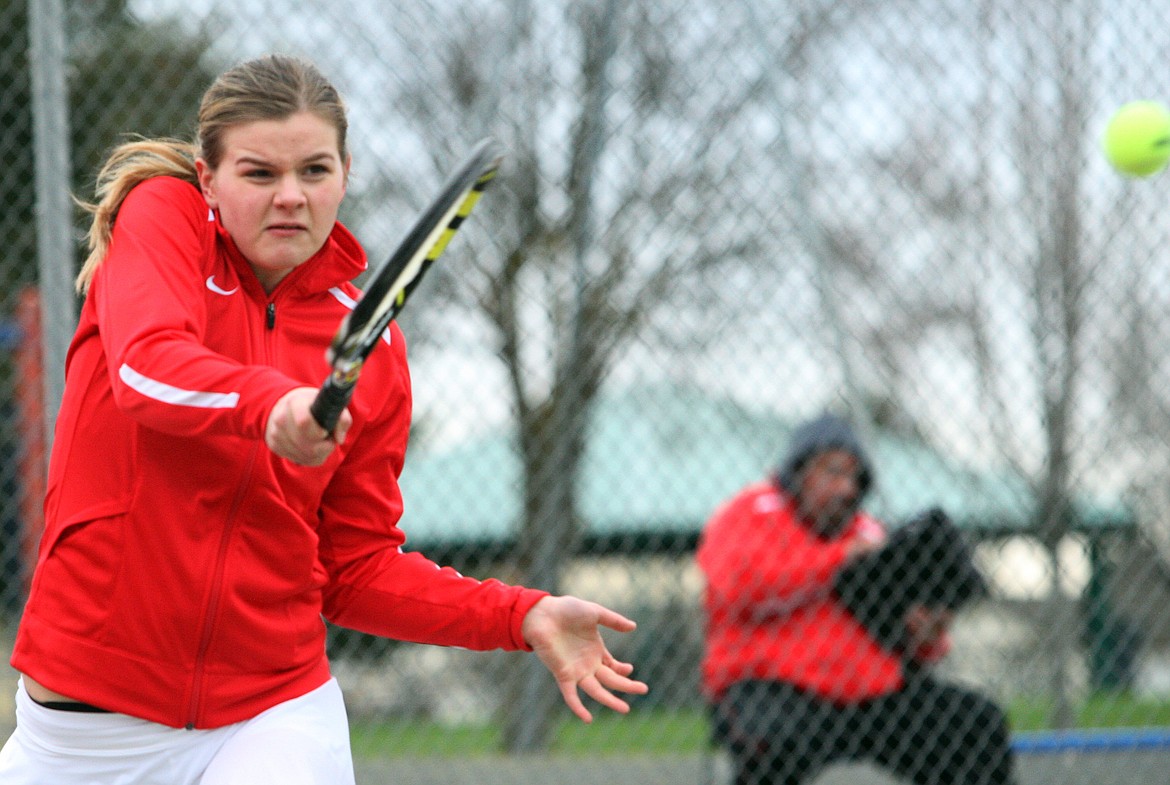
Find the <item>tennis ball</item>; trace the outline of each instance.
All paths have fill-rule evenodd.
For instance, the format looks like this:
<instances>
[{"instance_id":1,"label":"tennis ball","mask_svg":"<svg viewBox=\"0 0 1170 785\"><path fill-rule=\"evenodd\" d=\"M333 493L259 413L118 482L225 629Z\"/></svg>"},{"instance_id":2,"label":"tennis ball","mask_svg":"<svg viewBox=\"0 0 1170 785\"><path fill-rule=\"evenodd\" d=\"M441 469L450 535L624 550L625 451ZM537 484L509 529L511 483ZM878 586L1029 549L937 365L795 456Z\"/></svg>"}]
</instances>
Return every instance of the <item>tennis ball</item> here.
<instances>
[{"instance_id":1,"label":"tennis ball","mask_svg":"<svg viewBox=\"0 0 1170 785\"><path fill-rule=\"evenodd\" d=\"M1170 159L1170 110L1157 101L1143 100L1124 104L1113 114L1105 129L1103 143L1105 155L1113 167L1123 174L1135 177L1145 177L1161 171Z\"/></svg>"}]
</instances>

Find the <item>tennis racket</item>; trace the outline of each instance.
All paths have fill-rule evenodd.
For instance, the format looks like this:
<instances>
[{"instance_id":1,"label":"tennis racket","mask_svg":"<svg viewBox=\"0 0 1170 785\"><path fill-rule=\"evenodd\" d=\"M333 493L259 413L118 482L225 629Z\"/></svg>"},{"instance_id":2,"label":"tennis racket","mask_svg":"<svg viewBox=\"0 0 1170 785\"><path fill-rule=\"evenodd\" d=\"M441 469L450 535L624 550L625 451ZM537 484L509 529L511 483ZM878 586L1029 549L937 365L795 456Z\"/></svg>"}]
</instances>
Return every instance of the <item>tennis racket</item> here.
<instances>
[{"instance_id":1,"label":"tennis racket","mask_svg":"<svg viewBox=\"0 0 1170 785\"><path fill-rule=\"evenodd\" d=\"M332 432L342 412L350 401L364 362L389 324L397 317L407 300L433 262L442 254L451 239L478 202L483 192L495 176L503 154L495 141L489 138L479 142L444 185L438 196L419 218L393 253L371 276L363 294L340 326L331 343L328 353L331 370L311 407L311 414L326 431Z\"/></svg>"}]
</instances>

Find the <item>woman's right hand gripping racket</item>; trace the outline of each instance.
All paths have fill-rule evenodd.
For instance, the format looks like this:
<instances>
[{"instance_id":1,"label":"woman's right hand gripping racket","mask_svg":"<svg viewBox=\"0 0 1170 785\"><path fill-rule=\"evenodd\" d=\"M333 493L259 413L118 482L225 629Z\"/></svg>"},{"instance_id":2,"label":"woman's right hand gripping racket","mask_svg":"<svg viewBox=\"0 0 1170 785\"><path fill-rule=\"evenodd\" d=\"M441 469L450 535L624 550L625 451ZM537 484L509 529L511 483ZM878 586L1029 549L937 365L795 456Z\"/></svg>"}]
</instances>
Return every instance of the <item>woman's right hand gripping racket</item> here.
<instances>
[{"instance_id":1,"label":"woman's right hand gripping racket","mask_svg":"<svg viewBox=\"0 0 1170 785\"><path fill-rule=\"evenodd\" d=\"M438 196L420 217L396 250L372 275L362 296L340 326L330 346L328 356L332 369L311 407L314 418L327 432L332 433L342 412L350 401L364 362L385 330L401 310L409 296L430 266L442 253L452 237L469 214L496 173L502 158L500 147L491 138L480 141L446 183Z\"/></svg>"}]
</instances>

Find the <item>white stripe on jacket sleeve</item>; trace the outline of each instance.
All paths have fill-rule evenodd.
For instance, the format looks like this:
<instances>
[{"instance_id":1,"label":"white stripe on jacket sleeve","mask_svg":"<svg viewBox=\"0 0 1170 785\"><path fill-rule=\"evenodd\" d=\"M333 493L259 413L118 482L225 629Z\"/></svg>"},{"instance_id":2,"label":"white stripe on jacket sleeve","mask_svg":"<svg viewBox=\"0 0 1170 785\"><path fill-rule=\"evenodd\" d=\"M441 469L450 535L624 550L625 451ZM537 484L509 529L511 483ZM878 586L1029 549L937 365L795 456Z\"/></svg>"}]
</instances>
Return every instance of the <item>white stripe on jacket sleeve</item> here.
<instances>
[{"instance_id":1,"label":"white stripe on jacket sleeve","mask_svg":"<svg viewBox=\"0 0 1170 785\"><path fill-rule=\"evenodd\" d=\"M357 301L352 298L346 293L338 287L334 287L328 290L333 297L351 311L355 308ZM380 337L389 345L392 345L392 334L388 325Z\"/></svg>"},{"instance_id":2,"label":"white stripe on jacket sleeve","mask_svg":"<svg viewBox=\"0 0 1170 785\"><path fill-rule=\"evenodd\" d=\"M239 393L220 393L185 390L150 378L141 374L125 363L119 369L119 377L127 386L145 396L167 404L214 409L235 408L239 401Z\"/></svg>"}]
</instances>

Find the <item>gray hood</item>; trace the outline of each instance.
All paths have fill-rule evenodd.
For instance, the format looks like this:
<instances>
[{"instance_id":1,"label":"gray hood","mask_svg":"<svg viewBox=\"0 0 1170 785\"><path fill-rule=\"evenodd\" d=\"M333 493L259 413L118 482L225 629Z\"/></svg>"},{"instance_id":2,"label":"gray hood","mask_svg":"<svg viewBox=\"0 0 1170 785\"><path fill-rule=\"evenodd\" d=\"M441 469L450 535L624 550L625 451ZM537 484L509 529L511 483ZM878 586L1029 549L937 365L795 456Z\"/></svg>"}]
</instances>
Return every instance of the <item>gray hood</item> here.
<instances>
[{"instance_id":1,"label":"gray hood","mask_svg":"<svg viewBox=\"0 0 1170 785\"><path fill-rule=\"evenodd\" d=\"M874 476L872 464L853 426L844 418L826 413L797 427L793 432L787 453L783 456L776 474L777 483L789 494L795 496L798 490L797 481L799 472L810 459L821 453L833 450L844 450L854 455L860 463L860 474L858 480L859 493L858 502L862 500L873 484Z\"/></svg>"}]
</instances>

